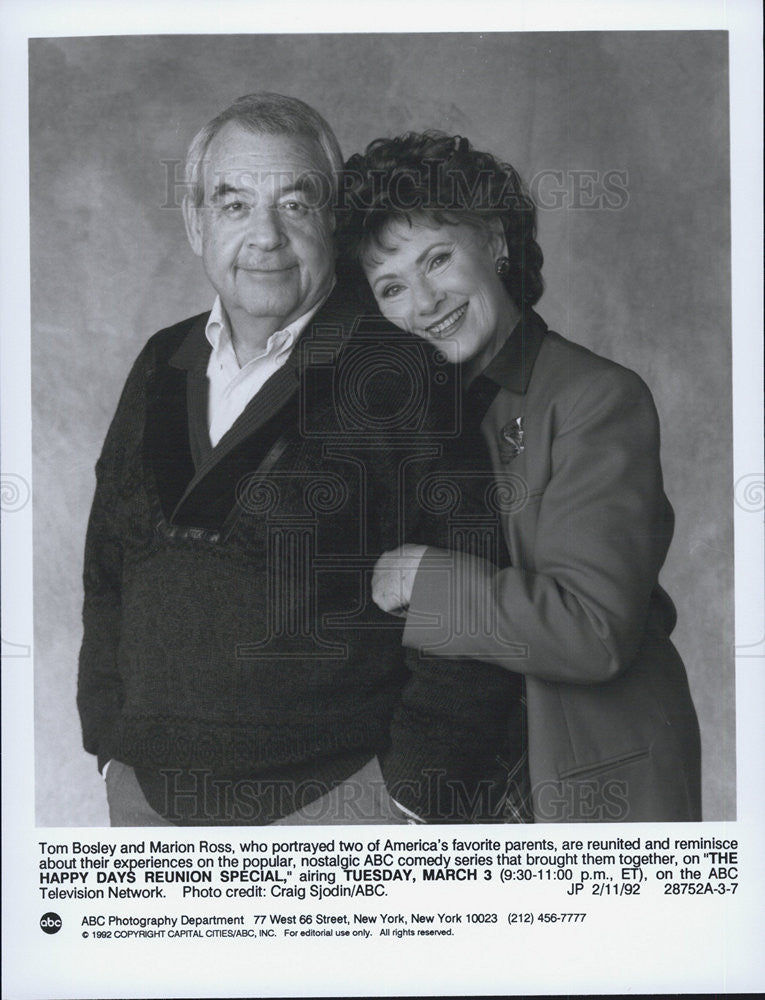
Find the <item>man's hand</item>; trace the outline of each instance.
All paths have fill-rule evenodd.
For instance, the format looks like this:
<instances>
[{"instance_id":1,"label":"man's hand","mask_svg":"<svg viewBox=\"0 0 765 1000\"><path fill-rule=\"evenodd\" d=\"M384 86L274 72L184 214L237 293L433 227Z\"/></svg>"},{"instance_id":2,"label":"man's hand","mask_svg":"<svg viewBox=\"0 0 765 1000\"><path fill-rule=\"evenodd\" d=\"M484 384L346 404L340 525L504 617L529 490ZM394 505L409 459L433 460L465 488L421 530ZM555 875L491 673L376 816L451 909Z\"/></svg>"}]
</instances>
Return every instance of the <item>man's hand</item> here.
<instances>
[{"instance_id":1,"label":"man's hand","mask_svg":"<svg viewBox=\"0 0 765 1000\"><path fill-rule=\"evenodd\" d=\"M384 553L377 560L372 579L372 598L381 610L393 614L404 615L411 599L415 576L421 560L426 550L426 546L410 544L405 544L395 549Z\"/></svg>"}]
</instances>

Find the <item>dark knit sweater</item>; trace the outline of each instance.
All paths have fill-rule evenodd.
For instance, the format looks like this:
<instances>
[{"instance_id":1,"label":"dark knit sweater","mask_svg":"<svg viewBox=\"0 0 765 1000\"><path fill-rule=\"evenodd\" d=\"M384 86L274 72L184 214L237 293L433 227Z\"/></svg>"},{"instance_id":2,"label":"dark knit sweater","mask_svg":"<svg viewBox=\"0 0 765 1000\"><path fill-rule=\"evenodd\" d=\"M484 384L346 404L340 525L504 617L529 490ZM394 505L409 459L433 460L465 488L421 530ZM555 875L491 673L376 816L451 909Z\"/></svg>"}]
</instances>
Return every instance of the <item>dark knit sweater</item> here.
<instances>
[{"instance_id":1,"label":"dark knit sweater","mask_svg":"<svg viewBox=\"0 0 765 1000\"><path fill-rule=\"evenodd\" d=\"M114 756L146 775L164 773L311 781L329 789L378 753L391 794L428 819L487 818L501 793L505 764L518 751L519 680L498 668L461 661L422 660L400 650L401 623L376 609L369 596L370 573L379 554L405 540L449 547L449 519L417 502L418 486L443 451L443 433L454 430L454 403L418 342L372 323L358 329L363 305L338 288L314 319L286 364L253 399L233 427L207 456L192 444L189 401L206 365L205 316L184 321L151 337L130 373L97 466L97 486L86 540L84 623L78 690L85 748L103 761ZM296 803L287 796L279 805L260 806L260 823L291 811ZM434 792L434 779L460 784L445 810L443 790ZM488 782L488 797L475 795Z\"/></svg>"}]
</instances>

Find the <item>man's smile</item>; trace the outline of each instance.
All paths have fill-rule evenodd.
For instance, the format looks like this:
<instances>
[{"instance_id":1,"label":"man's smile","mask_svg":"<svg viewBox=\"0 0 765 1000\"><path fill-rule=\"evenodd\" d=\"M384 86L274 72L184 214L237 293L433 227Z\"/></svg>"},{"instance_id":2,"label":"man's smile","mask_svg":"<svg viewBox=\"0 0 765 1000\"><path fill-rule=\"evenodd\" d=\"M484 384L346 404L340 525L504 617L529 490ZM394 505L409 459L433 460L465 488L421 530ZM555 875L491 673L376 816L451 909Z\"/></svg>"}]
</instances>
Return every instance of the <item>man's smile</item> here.
<instances>
[{"instance_id":1,"label":"man's smile","mask_svg":"<svg viewBox=\"0 0 765 1000\"><path fill-rule=\"evenodd\" d=\"M258 267L242 265L236 265L237 270L252 274L282 274L294 269L299 265L296 264L292 264L281 267Z\"/></svg>"}]
</instances>

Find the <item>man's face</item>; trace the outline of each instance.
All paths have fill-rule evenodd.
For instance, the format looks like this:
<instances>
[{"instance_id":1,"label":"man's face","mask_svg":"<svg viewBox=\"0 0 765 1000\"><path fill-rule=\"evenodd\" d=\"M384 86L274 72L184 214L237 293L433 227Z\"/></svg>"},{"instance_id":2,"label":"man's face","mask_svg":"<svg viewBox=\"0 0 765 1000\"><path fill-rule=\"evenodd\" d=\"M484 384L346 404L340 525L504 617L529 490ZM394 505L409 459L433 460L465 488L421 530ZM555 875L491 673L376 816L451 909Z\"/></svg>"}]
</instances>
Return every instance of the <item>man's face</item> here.
<instances>
[{"instance_id":1,"label":"man's face","mask_svg":"<svg viewBox=\"0 0 765 1000\"><path fill-rule=\"evenodd\" d=\"M249 132L230 122L213 138L203 164L204 200L202 207L185 206L187 230L194 253L202 257L205 271L224 304L235 331L257 330L271 332L282 328L314 306L329 291L335 271L333 220L327 196L326 163L319 145L308 137Z\"/></svg>"}]
</instances>

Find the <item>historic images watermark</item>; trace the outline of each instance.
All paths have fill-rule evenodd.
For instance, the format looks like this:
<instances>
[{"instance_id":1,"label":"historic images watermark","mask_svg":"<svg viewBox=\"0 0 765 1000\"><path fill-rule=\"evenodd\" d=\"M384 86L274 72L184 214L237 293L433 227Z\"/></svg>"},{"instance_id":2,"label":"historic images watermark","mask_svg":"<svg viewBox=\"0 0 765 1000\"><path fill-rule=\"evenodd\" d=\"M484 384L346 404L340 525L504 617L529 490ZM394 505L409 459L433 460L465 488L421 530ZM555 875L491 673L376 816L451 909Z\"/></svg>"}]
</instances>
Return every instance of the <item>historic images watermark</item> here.
<instances>
[{"instance_id":1,"label":"historic images watermark","mask_svg":"<svg viewBox=\"0 0 765 1000\"><path fill-rule=\"evenodd\" d=\"M469 178L458 169L450 168L444 177L443 164L433 161L428 173L413 170L390 179L380 174L375 185L374 171L371 172L371 192L375 200L386 199L403 212L420 211L446 211L462 209L467 205L474 211L499 211L513 208L521 195L508 186L498 189L485 183L488 171ZM620 167L567 169L546 167L536 171L526 183L526 191L540 211L562 210L621 211L629 205L629 170ZM360 198L358 187L362 177L351 168L339 174L309 171L296 175L283 172L268 174L268 180L299 199L305 209L315 211L330 209L337 212L368 207ZM184 197L192 194L193 186L186 176L184 161L174 158L159 161L164 175L162 209L181 209ZM248 170L235 173L228 172L219 185L212 184L209 200L216 200L253 189L265 179Z\"/></svg>"}]
</instances>

